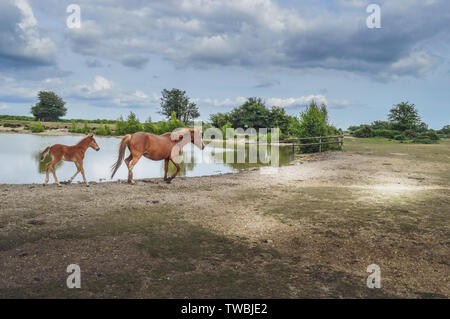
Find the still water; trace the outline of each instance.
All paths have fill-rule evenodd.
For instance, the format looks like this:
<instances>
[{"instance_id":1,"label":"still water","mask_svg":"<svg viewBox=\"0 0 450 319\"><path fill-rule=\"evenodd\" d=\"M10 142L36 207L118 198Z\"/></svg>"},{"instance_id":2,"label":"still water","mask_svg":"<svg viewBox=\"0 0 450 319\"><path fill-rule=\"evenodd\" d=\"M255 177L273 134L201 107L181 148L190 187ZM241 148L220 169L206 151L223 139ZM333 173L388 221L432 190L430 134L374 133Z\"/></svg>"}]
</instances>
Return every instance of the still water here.
<instances>
[{"instance_id":1,"label":"still water","mask_svg":"<svg viewBox=\"0 0 450 319\"><path fill-rule=\"evenodd\" d=\"M48 146L55 144L75 145L83 136L43 136L27 134L9 134L1 133L0 138L0 183L20 184L25 183L42 183L45 178L45 163L39 161L40 152ZM232 148L228 149L205 143L207 147L202 151L191 145L185 147L180 157L182 169L179 176L204 176L235 172L243 169L270 165L264 163L264 147L261 152L262 156L258 156L258 163L249 163L249 146L245 146L245 163L234 163L237 159L227 161L227 153L234 152ZM110 166L117 160L119 139L114 137L96 137L97 142L101 149L97 152L90 148L85 152L84 167L88 181L110 181ZM133 170L135 179L150 178L159 178L163 176L163 167L164 161L152 161L142 157ZM71 162L60 162L56 170L59 181L67 181L76 171L75 164ZM294 158L291 147L279 147L279 165L288 165ZM113 180L127 178L127 166L123 163ZM77 175L74 182L82 181L81 173ZM173 173L175 169L171 162L169 172ZM52 174L50 174L50 183L54 183ZM265 153L270 155L270 146Z\"/></svg>"}]
</instances>

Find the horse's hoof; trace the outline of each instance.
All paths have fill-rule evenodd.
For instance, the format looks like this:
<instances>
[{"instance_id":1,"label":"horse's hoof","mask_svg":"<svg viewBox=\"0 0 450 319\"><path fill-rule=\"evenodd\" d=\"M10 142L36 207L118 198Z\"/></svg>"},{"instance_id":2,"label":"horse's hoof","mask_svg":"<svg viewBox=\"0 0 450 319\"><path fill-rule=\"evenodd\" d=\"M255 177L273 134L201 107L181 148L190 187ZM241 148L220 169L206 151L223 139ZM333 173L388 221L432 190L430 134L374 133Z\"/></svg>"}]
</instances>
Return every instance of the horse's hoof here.
<instances>
[{"instance_id":1,"label":"horse's hoof","mask_svg":"<svg viewBox=\"0 0 450 319\"><path fill-rule=\"evenodd\" d=\"M134 185L137 183L134 181L130 181L129 183L130 185Z\"/></svg>"},{"instance_id":2,"label":"horse's hoof","mask_svg":"<svg viewBox=\"0 0 450 319\"><path fill-rule=\"evenodd\" d=\"M167 179L166 182L167 184L171 184L172 180L173 179Z\"/></svg>"},{"instance_id":3,"label":"horse's hoof","mask_svg":"<svg viewBox=\"0 0 450 319\"><path fill-rule=\"evenodd\" d=\"M90 187L90 184L86 184L85 183L86 187Z\"/></svg>"}]
</instances>

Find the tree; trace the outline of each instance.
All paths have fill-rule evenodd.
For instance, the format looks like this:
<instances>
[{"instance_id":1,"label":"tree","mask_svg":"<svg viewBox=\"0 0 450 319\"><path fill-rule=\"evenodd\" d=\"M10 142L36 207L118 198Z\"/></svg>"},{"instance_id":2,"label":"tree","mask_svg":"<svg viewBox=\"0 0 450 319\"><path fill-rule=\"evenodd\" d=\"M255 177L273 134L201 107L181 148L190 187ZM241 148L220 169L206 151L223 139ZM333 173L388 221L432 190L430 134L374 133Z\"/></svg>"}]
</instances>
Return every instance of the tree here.
<instances>
[{"instance_id":1,"label":"tree","mask_svg":"<svg viewBox=\"0 0 450 319\"><path fill-rule=\"evenodd\" d=\"M314 100L300 115L300 120L299 129L300 137L312 137L327 136L329 128L328 119L328 112L324 103L319 107ZM300 151L309 153L318 151L319 147L318 145L313 145L311 146L302 146ZM317 143L320 141L317 139L312 139L307 141L310 143ZM326 146L321 149L326 150Z\"/></svg>"},{"instance_id":2,"label":"tree","mask_svg":"<svg viewBox=\"0 0 450 319\"><path fill-rule=\"evenodd\" d=\"M67 111L65 107L65 102L58 96L54 92L50 91L39 91L38 96L39 102L31 108L31 112L34 116L36 120L40 119L44 121L58 121L60 117L65 115Z\"/></svg>"},{"instance_id":3,"label":"tree","mask_svg":"<svg viewBox=\"0 0 450 319\"><path fill-rule=\"evenodd\" d=\"M262 99L258 98L249 98L243 105L233 110L229 115L229 119L233 126L233 128L253 128L257 129L262 128L268 128L270 120L270 112L268 108L263 103Z\"/></svg>"},{"instance_id":4,"label":"tree","mask_svg":"<svg viewBox=\"0 0 450 319\"><path fill-rule=\"evenodd\" d=\"M290 123L290 118L286 113L284 108L278 107L272 107L269 118L270 127L273 128L279 128L283 134L287 134L288 132L289 127Z\"/></svg>"},{"instance_id":5,"label":"tree","mask_svg":"<svg viewBox=\"0 0 450 319\"><path fill-rule=\"evenodd\" d=\"M407 102L403 102L396 105L391 109L389 113L388 118L394 125L395 129L401 130L403 131L408 129L412 129L414 130L422 126L423 126L417 111L414 104L410 104Z\"/></svg>"},{"instance_id":6,"label":"tree","mask_svg":"<svg viewBox=\"0 0 450 319\"><path fill-rule=\"evenodd\" d=\"M211 121L213 126L217 128L221 128L222 127L228 122L229 122L229 116L228 114L220 113L216 113L218 114L214 114L210 115L210 121Z\"/></svg>"},{"instance_id":7,"label":"tree","mask_svg":"<svg viewBox=\"0 0 450 319\"><path fill-rule=\"evenodd\" d=\"M191 102L190 102L187 107L185 112L183 116L183 120L184 124L186 124L190 121L194 119L199 117L200 115L199 111L195 103Z\"/></svg>"},{"instance_id":8,"label":"tree","mask_svg":"<svg viewBox=\"0 0 450 319\"><path fill-rule=\"evenodd\" d=\"M441 134L450 135L450 125L447 125L445 126L439 131Z\"/></svg>"},{"instance_id":9,"label":"tree","mask_svg":"<svg viewBox=\"0 0 450 319\"><path fill-rule=\"evenodd\" d=\"M164 89L162 92L161 103L161 109L160 113L164 115L168 119L170 119L172 112L176 112L177 119L182 120L186 124L190 121L201 116L196 105L194 102L190 102L188 97L186 96L186 92L175 88L171 90Z\"/></svg>"},{"instance_id":10,"label":"tree","mask_svg":"<svg viewBox=\"0 0 450 319\"><path fill-rule=\"evenodd\" d=\"M131 112L130 113L127 118L126 125L127 123L127 129L126 133L129 134L133 134L137 132L142 131L142 126L137 117L135 113Z\"/></svg>"}]
</instances>

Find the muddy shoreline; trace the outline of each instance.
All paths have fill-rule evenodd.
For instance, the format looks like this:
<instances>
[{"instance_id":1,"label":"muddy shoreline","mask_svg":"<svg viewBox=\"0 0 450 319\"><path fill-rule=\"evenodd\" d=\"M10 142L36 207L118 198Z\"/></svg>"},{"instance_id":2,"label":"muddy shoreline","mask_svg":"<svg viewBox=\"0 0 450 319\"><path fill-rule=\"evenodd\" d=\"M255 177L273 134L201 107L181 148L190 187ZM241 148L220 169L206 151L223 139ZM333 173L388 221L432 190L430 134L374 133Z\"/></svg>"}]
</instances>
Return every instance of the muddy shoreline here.
<instances>
[{"instance_id":1,"label":"muddy shoreline","mask_svg":"<svg viewBox=\"0 0 450 319\"><path fill-rule=\"evenodd\" d=\"M0 279L0 297L139 298L374 298L450 298L450 290L447 276L450 263L448 242L450 202L450 182L447 145L433 146L425 148L395 145L391 148L348 144L346 152L327 153L316 156L313 160L301 159L289 166L280 167L276 175L267 175L258 170L212 176L176 178L170 185L159 179L138 180L134 186L119 182L96 183L87 188L81 184L43 187L39 184L0 184L0 257L3 275ZM84 289L73 291L65 287L66 268L69 263L79 263L82 270ZM382 289L368 289L365 284L367 266L376 263L382 270ZM438 152L438 159L429 157Z\"/></svg>"}]
</instances>

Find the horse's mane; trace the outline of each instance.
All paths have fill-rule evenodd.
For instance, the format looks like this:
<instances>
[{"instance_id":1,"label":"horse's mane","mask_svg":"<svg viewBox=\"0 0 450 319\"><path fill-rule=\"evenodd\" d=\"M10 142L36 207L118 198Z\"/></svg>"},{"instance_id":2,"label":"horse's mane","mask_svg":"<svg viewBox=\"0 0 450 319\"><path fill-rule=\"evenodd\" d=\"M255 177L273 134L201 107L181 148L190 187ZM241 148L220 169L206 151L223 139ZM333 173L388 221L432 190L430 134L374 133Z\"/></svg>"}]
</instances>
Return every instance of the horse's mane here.
<instances>
[{"instance_id":1,"label":"horse's mane","mask_svg":"<svg viewBox=\"0 0 450 319\"><path fill-rule=\"evenodd\" d=\"M85 144L86 142L91 136L87 136L85 137L76 144L76 146L80 146Z\"/></svg>"},{"instance_id":2,"label":"horse's mane","mask_svg":"<svg viewBox=\"0 0 450 319\"><path fill-rule=\"evenodd\" d=\"M161 136L165 136L170 135L174 133L179 133L183 132L182 133L188 132L192 129L188 128L181 128L180 130L172 132L168 132L161 134Z\"/></svg>"}]
</instances>

